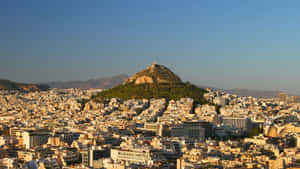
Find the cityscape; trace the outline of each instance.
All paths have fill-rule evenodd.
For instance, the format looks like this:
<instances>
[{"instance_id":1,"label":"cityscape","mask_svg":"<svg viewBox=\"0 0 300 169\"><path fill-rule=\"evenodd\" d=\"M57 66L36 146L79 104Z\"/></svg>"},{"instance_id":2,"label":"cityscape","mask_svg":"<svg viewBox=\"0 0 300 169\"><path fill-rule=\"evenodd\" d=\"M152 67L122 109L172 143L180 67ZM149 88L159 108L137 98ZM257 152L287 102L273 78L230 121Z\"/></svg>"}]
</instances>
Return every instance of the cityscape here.
<instances>
[{"instance_id":1,"label":"cityscape","mask_svg":"<svg viewBox=\"0 0 300 169\"><path fill-rule=\"evenodd\" d=\"M300 168L300 154L298 148L300 144L300 125L299 121L300 101L298 96L289 96L285 93L281 93L277 98L266 98L244 97L207 88L202 96L207 102L199 104L192 98L180 98L176 100L163 98L157 98L129 99L125 100L117 97L107 98L102 102L95 99L99 93L115 91L118 86L108 90L94 89L53 89L33 91L11 90L2 90L0 96L1 110L0 139L0 163L3 168L54 169L82 168L109 169L142 168L183 169L218 168L267 168L271 169L284 168ZM133 75L120 86L126 86L126 83L134 83L133 86L174 83L181 80L165 66L154 63L144 70ZM177 80L170 82L170 77Z\"/></svg>"},{"instance_id":2,"label":"cityscape","mask_svg":"<svg viewBox=\"0 0 300 169\"><path fill-rule=\"evenodd\" d=\"M225 0L227 1L191 0L87 0L5 0L0 4L0 169L300 169L300 56L300 24L299 1Z\"/></svg>"}]
</instances>

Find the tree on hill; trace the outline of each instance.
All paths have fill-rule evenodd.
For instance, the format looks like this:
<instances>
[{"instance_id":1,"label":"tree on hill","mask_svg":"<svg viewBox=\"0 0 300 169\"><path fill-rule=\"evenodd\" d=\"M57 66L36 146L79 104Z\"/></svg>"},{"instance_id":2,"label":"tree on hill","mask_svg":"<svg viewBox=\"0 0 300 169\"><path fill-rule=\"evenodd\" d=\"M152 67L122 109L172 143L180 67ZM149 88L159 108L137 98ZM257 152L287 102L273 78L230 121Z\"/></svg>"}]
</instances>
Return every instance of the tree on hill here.
<instances>
[{"instance_id":1,"label":"tree on hill","mask_svg":"<svg viewBox=\"0 0 300 169\"><path fill-rule=\"evenodd\" d=\"M160 98L164 98L168 100L178 100L182 98L193 98L196 103L203 104L207 103L207 101L203 98L203 94L207 92L203 89L199 88L196 86L189 84L180 83L178 84L161 84L155 83L153 84L144 84L136 85L132 84L120 85L108 90L99 93L95 96L93 96L93 100L97 101L102 102L107 98L120 98L125 100L130 99L149 99L154 98L158 99Z\"/></svg>"},{"instance_id":2,"label":"tree on hill","mask_svg":"<svg viewBox=\"0 0 300 169\"><path fill-rule=\"evenodd\" d=\"M155 98L157 99L164 98L167 100L178 100L182 98L190 98L194 99L195 103L202 104L208 103L203 96L206 91L203 89L189 83L191 82L183 83L179 77L168 68L162 65L152 64L152 65L128 78L123 84L102 92L92 97L93 101L103 102L108 99L113 98L118 98L126 100L129 99L148 99Z\"/></svg>"}]
</instances>

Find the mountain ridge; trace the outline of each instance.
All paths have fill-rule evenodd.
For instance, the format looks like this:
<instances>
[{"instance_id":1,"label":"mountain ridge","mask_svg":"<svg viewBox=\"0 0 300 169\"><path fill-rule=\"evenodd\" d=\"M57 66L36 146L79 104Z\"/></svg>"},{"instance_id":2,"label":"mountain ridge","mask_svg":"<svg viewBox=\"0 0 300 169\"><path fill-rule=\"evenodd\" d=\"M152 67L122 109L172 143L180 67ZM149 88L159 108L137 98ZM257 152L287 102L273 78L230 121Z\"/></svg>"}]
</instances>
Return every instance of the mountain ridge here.
<instances>
[{"instance_id":1,"label":"mountain ridge","mask_svg":"<svg viewBox=\"0 0 300 169\"><path fill-rule=\"evenodd\" d=\"M258 90L243 88L235 88L233 89L223 89L223 91L224 91L231 94L235 94L240 96L244 96L245 97L250 96L258 98L273 98L278 97L279 93L281 93L281 91L262 90Z\"/></svg>"},{"instance_id":2,"label":"mountain ridge","mask_svg":"<svg viewBox=\"0 0 300 169\"><path fill-rule=\"evenodd\" d=\"M34 91L45 90L49 89L49 86L40 84L34 84L24 83L20 83L4 79L0 79L0 90L16 90L28 92L29 91Z\"/></svg>"},{"instance_id":3,"label":"mountain ridge","mask_svg":"<svg viewBox=\"0 0 300 169\"><path fill-rule=\"evenodd\" d=\"M46 84L53 88L66 89L71 88L88 89L92 88L99 89L108 89L120 84L125 80L128 79L129 76L125 74L119 74L121 75L112 76L108 76L96 79L91 79L84 81L79 80L65 81L57 81L44 83Z\"/></svg>"},{"instance_id":4,"label":"mountain ridge","mask_svg":"<svg viewBox=\"0 0 300 169\"><path fill-rule=\"evenodd\" d=\"M278 97L279 94L283 92L284 91L274 90L265 90L257 89L239 88L226 89L222 88L214 87L206 85L196 85L202 88L209 88L214 91L222 91L231 94L233 94L245 97L250 97L248 96L259 98L274 98ZM292 95L296 95L298 94L289 93L288 94Z\"/></svg>"}]
</instances>

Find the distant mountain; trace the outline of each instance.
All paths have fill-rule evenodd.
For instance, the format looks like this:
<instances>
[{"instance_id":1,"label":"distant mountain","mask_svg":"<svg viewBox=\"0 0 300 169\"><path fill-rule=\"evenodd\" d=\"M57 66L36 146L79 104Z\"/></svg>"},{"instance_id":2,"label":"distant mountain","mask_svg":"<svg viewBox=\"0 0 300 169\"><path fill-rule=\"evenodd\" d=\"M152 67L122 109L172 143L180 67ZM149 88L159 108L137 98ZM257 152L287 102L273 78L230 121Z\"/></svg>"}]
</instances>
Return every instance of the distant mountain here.
<instances>
[{"instance_id":1,"label":"distant mountain","mask_svg":"<svg viewBox=\"0 0 300 169\"><path fill-rule=\"evenodd\" d=\"M130 77L122 84L115 87L111 89L101 92L95 96L92 97L92 100L102 102L109 98L119 98L127 100L128 99L139 99L164 98L167 100L178 100L182 98L193 98L196 103L202 104L207 103L203 96L206 91L203 89L189 83L185 83L181 81L179 77L166 67L162 65L152 64L152 65Z\"/></svg>"},{"instance_id":2,"label":"distant mountain","mask_svg":"<svg viewBox=\"0 0 300 169\"><path fill-rule=\"evenodd\" d=\"M271 98L278 97L279 93L282 93L279 91L275 91L259 90L255 90L245 89L238 88L234 89L224 90L226 92L231 94L235 94L241 96L250 96L260 98Z\"/></svg>"},{"instance_id":3,"label":"distant mountain","mask_svg":"<svg viewBox=\"0 0 300 169\"><path fill-rule=\"evenodd\" d=\"M50 87L46 85L33 84L19 83L8 80L0 79L0 90L11 90L28 91L33 91L46 90Z\"/></svg>"},{"instance_id":4,"label":"distant mountain","mask_svg":"<svg viewBox=\"0 0 300 169\"><path fill-rule=\"evenodd\" d=\"M273 98L278 97L279 93L283 92L281 91L263 90L256 90L243 88L225 89L218 88L209 86L203 86L199 85L199 87L205 88L209 88L215 91L223 91L230 94L233 94L246 97L250 96L258 98Z\"/></svg>"},{"instance_id":5,"label":"distant mountain","mask_svg":"<svg viewBox=\"0 0 300 169\"><path fill-rule=\"evenodd\" d=\"M120 84L127 79L128 79L129 76L124 74L120 74L120 75L108 77L101 78L97 79L93 79L85 81L74 81L56 82L50 82L45 84L49 85L51 88L55 88L64 89L71 88L88 89L92 89L90 88L99 89L108 89Z\"/></svg>"}]
</instances>

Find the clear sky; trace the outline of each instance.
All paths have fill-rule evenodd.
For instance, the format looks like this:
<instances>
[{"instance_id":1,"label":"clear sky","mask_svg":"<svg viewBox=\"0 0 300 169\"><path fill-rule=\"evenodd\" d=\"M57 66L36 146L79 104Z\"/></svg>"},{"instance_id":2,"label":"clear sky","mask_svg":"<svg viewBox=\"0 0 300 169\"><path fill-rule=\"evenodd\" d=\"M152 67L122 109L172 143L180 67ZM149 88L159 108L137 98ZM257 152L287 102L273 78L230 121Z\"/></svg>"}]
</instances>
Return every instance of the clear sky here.
<instances>
[{"instance_id":1,"label":"clear sky","mask_svg":"<svg viewBox=\"0 0 300 169\"><path fill-rule=\"evenodd\" d=\"M168 0L28 0L7 0L0 3L0 78L24 82L43 82L61 80L84 80L123 73L130 75L144 68L153 62L166 65L185 80L198 84L226 88L240 88L282 90L300 93L300 1L296 0L283 1L278 0Z\"/></svg>"}]
</instances>

